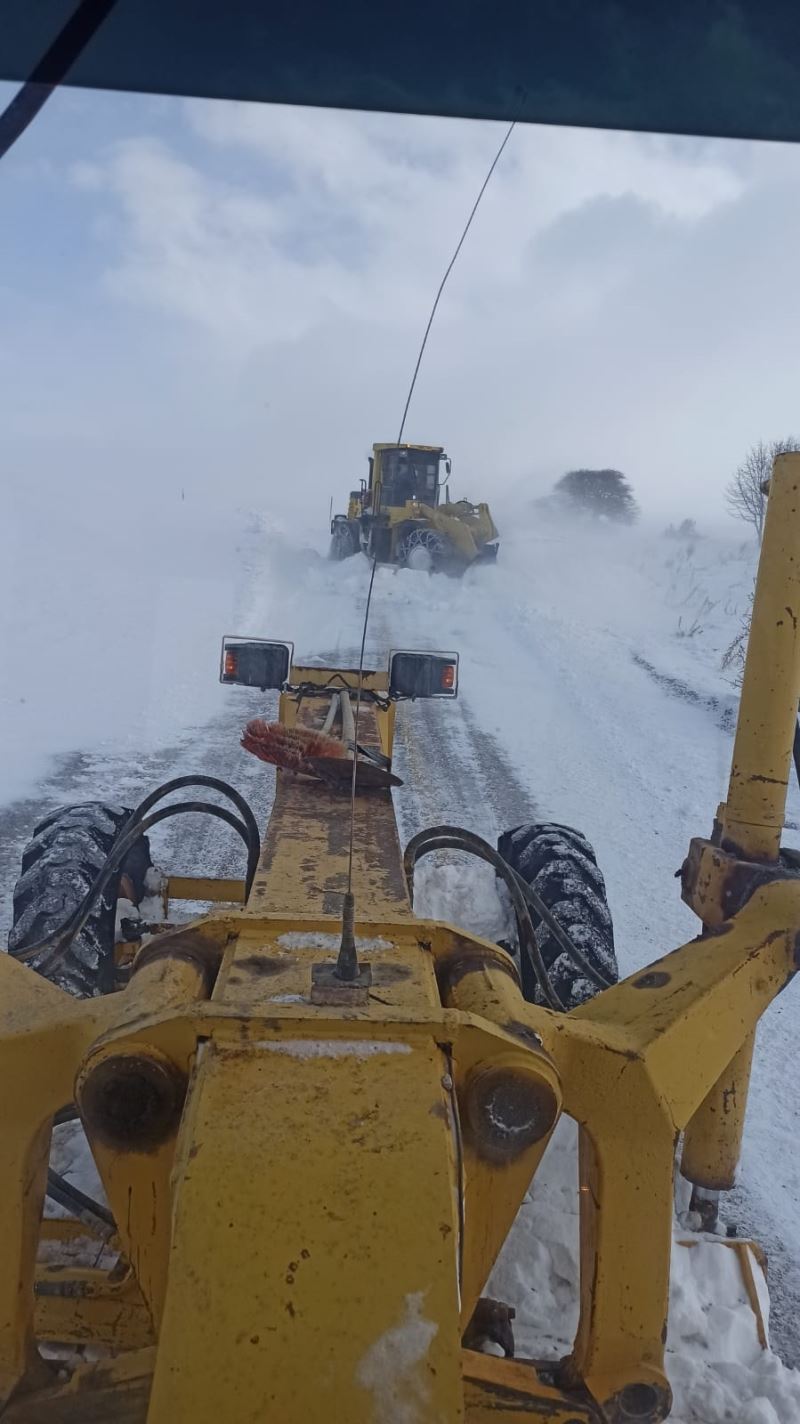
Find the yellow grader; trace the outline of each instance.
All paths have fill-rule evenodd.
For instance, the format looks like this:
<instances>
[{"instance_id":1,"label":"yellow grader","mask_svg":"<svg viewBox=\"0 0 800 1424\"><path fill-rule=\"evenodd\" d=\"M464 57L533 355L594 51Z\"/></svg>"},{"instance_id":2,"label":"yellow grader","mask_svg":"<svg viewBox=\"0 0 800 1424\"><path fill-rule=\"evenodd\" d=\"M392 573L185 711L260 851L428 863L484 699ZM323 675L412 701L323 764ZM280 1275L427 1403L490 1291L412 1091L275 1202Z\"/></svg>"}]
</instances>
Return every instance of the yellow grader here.
<instances>
[{"instance_id":1,"label":"yellow grader","mask_svg":"<svg viewBox=\"0 0 800 1424\"><path fill-rule=\"evenodd\" d=\"M500 538L487 504L450 500L447 486L452 464L441 446L374 444L367 480L362 480L360 488L350 493L347 515L335 515L331 523L331 558L343 559L361 551L378 563L459 574L475 563L496 561Z\"/></svg>"},{"instance_id":2,"label":"yellow grader","mask_svg":"<svg viewBox=\"0 0 800 1424\"><path fill-rule=\"evenodd\" d=\"M130 855L159 816L154 796L116 826L97 877L66 923L0 957L0 1181L4 1242L0 1265L0 1400L8 1424L89 1422L345 1424L658 1424L670 1415L671 1392L664 1368L675 1155L701 1201L731 1186L738 1158L756 1023L799 966L800 886L796 861L780 848L800 684L800 454L779 455L772 477L728 792L708 838L692 839L682 871L682 895L700 919L699 936L621 982L575 936L564 950L563 930L534 886L499 853L449 826L424 833L401 855L392 802L391 744L399 701L457 695L456 656L396 653L385 671L297 666L289 645L226 638L221 680L281 692L278 723L251 722L244 742L279 768L270 824L260 847L245 809L224 814L248 843L248 874L237 880L170 879L169 898L208 902L210 912L145 939L126 969L104 939L99 959L79 946L93 908L122 873L135 880ZM580 1124L580 1322L570 1355L557 1364L513 1358L504 1326L505 1357L471 1348L503 1313L481 1293L562 1112ZM536 990L525 992L511 954L454 926L416 918L412 908L413 861L437 845L460 845L484 855L508 884ZM59 1219L43 1216L53 1122L78 1114L107 1196ZM591 987L565 1003L551 974L556 950L571 956ZM95 1242L88 1263L64 1258L80 1237ZM110 962L110 992L101 993L100 959ZM87 998L66 992L72 970ZM543 928L559 942L543 953Z\"/></svg>"}]
</instances>

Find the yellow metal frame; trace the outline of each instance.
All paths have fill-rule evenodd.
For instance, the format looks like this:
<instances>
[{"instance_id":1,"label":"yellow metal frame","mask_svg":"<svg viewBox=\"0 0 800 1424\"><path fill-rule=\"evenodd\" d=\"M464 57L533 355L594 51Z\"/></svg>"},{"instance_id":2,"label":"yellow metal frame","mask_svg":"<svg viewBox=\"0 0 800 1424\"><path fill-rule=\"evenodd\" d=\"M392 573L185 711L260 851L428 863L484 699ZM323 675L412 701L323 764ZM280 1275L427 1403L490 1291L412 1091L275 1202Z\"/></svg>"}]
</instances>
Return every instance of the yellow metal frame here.
<instances>
[{"instance_id":1,"label":"yellow metal frame","mask_svg":"<svg viewBox=\"0 0 800 1424\"><path fill-rule=\"evenodd\" d=\"M800 885L777 858L800 676L798 569L788 550L800 548L800 456L783 456L773 476L729 796L710 841L693 843L684 873L684 893L706 925L703 935L570 1013L559 1015L524 1002L511 960L494 945L413 916L402 878L390 796L379 790L356 798L356 936L369 987L348 1002L311 995L318 969L335 964L348 846L347 801L327 788L279 773L276 806L248 904L218 912L146 945L123 993L78 1003L6 955L0 959L0 1091L4 1129L0 1171L6 1242L0 1265L0 1392L9 1421L146 1420L149 1424L276 1419L282 1424L510 1422L517 1424L660 1424L671 1408L664 1366L676 1141L685 1132L684 1173L697 1182L722 1179L739 1149L742 1106L720 1116L716 1101L734 1071L744 1098L752 1037L760 1015L799 967ZM557 1368L475 1355L459 1343L561 1110L580 1123L580 1324L570 1357ZM66 1270L59 1304L34 1292L52 1114L75 1099L117 1224L120 1264L114 1277ZM111 1361L79 1367L65 1383L48 1379L35 1347L36 1335L113 1346ZM363 736L391 751L392 712L366 703ZM318 726L323 699L283 695L281 717ZM771 684L759 686L764 628L771 639Z\"/></svg>"}]
</instances>

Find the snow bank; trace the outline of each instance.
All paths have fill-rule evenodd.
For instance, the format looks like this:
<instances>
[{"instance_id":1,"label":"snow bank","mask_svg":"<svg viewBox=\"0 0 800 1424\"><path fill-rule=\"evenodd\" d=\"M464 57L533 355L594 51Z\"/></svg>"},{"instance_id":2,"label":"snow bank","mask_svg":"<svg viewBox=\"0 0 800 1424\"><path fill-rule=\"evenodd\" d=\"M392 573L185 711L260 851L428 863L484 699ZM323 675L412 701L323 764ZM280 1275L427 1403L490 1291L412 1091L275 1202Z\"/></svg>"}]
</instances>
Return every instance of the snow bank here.
<instances>
[{"instance_id":1,"label":"snow bank","mask_svg":"<svg viewBox=\"0 0 800 1424\"><path fill-rule=\"evenodd\" d=\"M787 1369L773 1352L759 1343L756 1318L747 1299L735 1252L720 1241L702 1237L691 1238L676 1225L672 1257L669 1322L665 1367L675 1396L669 1424L794 1424L800 1417L800 1372ZM570 1350L578 1322L578 1240L577 1131L571 1120L562 1118L488 1283L487 1293L516 1307L515 1336L518 1355L557 1360Z\"/></svg>"}]
</instances>

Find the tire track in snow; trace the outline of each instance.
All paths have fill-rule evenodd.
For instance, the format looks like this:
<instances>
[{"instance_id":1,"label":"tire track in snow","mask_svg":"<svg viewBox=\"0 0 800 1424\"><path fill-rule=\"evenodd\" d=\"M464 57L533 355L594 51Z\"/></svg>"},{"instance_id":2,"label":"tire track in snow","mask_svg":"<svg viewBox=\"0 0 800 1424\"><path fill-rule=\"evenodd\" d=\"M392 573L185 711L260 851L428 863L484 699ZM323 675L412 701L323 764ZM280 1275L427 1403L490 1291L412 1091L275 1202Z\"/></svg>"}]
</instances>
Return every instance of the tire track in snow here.
<instances>
[{"instance_id":1,"label":"tire track in snow","mask_svg":"<svg viewBox=\"0 0 800 1424\"><path fill-rule=\"evenodd\" d=\"M405 785L395 793L395 805L403 843L426 826L445 823L458 824L495 844L498 834L511 827L537 818L533 798L495 737L481 728L463 692L455 700L433 699L398 704L395 740L395 768ZM388 658L390 649L401 644L406 648L431 649L437 645L430 635L414 626L415 601L393 599L390 606L377 604L373 624L378 644Z\"/></svg>"},{"instance_id":2,"label":"tire track in snow","mask_svg":"<svg viewBox=\"0 0 800 1424\"><path fill-rule=\"evenodd\" d=\"M405 840L430 824L456 823L494 843L501 831L537 817L532 799L494 737L480 730L467 704L430 702L405 705L398 713L396 744L396 769L408 786L396 794L396 807Z\"/></svg>"},{"instance_id":3,"label":"tire track in snow","mask_svg":"<svg viewBox=\"0 0 800 1424\"><path fill-rule=\"evenodd\" d=\"M643 670L666 694L707 710L712 713L719 728L724 732L732 733L735 729L738 703L738 699L731 695L729 699L723 699L710 694L700 694L686 682L678 677L660 672L657 668L639 653L632 651L631 656L634 664Z\"/></svg>"}]
</instances>

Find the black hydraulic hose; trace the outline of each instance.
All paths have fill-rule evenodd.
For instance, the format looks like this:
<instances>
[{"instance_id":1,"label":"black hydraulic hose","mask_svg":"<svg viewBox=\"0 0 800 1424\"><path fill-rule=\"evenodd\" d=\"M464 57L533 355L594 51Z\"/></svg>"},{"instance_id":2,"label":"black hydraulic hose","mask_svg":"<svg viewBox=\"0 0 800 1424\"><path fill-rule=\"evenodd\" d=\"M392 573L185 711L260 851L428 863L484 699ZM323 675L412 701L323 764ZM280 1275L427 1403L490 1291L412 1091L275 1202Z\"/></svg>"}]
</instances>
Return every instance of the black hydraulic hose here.
<instances>
[{"instance_id":1,"label":"black hydraulic hose","mask_svg":"<svg viewBox=\"0 0 800 1424\"><path fill-rule=\"evenodd\" d=\"M793 742L793 758L796 776L799 786L800 784L800 719L796 719L795 724Z\"/></svg>"},{"instance_id":2,"label":"black hydraulic hose","mask_svg":"<svg viewBox=\"0 0 800 1424\"><path fill-rule=\"evenodd\" d=\"M528 955L539 987L549 1007L557 1012L565 1012L565 1007L551 981L537 942L527 902L521 891L516 874L491 845L480 837L459 827L442 825L420 832L408 843L404 856L404 870L410 893L413 897L413 869L419 858L437 849L449 848L463 850L490 863L507 886L515 913L521 947Z\"/></svg>"},{"instance_id":3,"label":"black hydraulic hose","mask_svg":"<svg viewBox=\"0 0 800 1424\"><path fill-rule=\"evenodd\" d=\"M404 868L411 892L413 888L413 866L420 856L438 848L460 849L476 855L492 864L509 889L516 915L521 946L528 952L536 977L545 996L554 1008L551 996L558 999L535 941L535 931L529 914L520 920L516 895L518 893L548 927L557 943L595 987L602 991L612 985L613 980L591 963L569 937L540 896L513 867L509 865L490 844L472 833L457 827L441 826L419 833L408 845L404 859ZM535 954L531 953L528 923L536 950ZM544 976L542 980L539 968L540 963Z\"/></svg>"},{"instance_id":4,"label":"black hydraulic hose","mask_svg":"<svg viewBox=\"0 0 800 1424\"><path fill-rule=\"evenodd\" d=\"M544 901L515 868L510 865L494 852L496 857L515 880L523 896L536 913L547 925L562 950L569 955L586 976L600 990L611 987L615 981L591 963L569 937ZM492 847L470 832L460 831L466 839L463 849L475 849L476 841L492 850ZM440 828L452 831L458 828Z\"/></svg>"},{"instance_id":5,"label":"black hydraulic hose","mask_svg":"<svg viewBox=\"0 0 800 1424\"><path fill-rule=\"evenodd\" d=\"M248 832L248 865L246 889L249 893L260 853L260 836L256 819L246 799L230 784L218 778L200 773L175 778L162 784L142 800L122 827L123 834L139 822L156 803L172 792L191 786L200 786L215 790L230 800L240 813Z\"/></svg>"},{"instance_id":6,"label":"black hydraulic hose","mask_svg":"<svg viewBox=\"0 0 800 1424\"><path fill-rule=\"evenodd\" d=\"M83 1192L54 1170L48 1168L46 1196L71 1212L81 1221L95 1230L99 1227L103 1238L107 1240L116 1230L116 1224L112 1213L104 1206Z\"/></svg>"},{"instance_id":7,"label":"black hydraulic hose","mask_svg":"<svg viewBox=\"0 0 800 1424\"><path fill-rule=\"evenodd\" d=\"M25 962L44 952L42 964L37 967L40 971L50 966L57 956L82 929L94 906L121 865L132 846L154 825L175 815L193 813L209 814L223 820L235 829L248 848L248 881L255 872L258 856L253 860L247 827L226 808L207 802L181 802L164 807L141 819L128 830L126 822L118 835L104 864L82 902L60 929L42 940L15 953L15 958Z\"/></svg>"},{"instance_id":8,"label":"black hydraulic hose","mask_svg":"<svg viewBox=\"0 0 800 1424\"><path fill-rule=\"evenodd\" d=\"M509 867L516 878L522 893L530 905L548 927L561 949L571 957L576 965L595 986L601 991L614 985L615 981L591 963L558 923L549 908L537 893L513 867Z\"/></svg>"}]
</instances>

